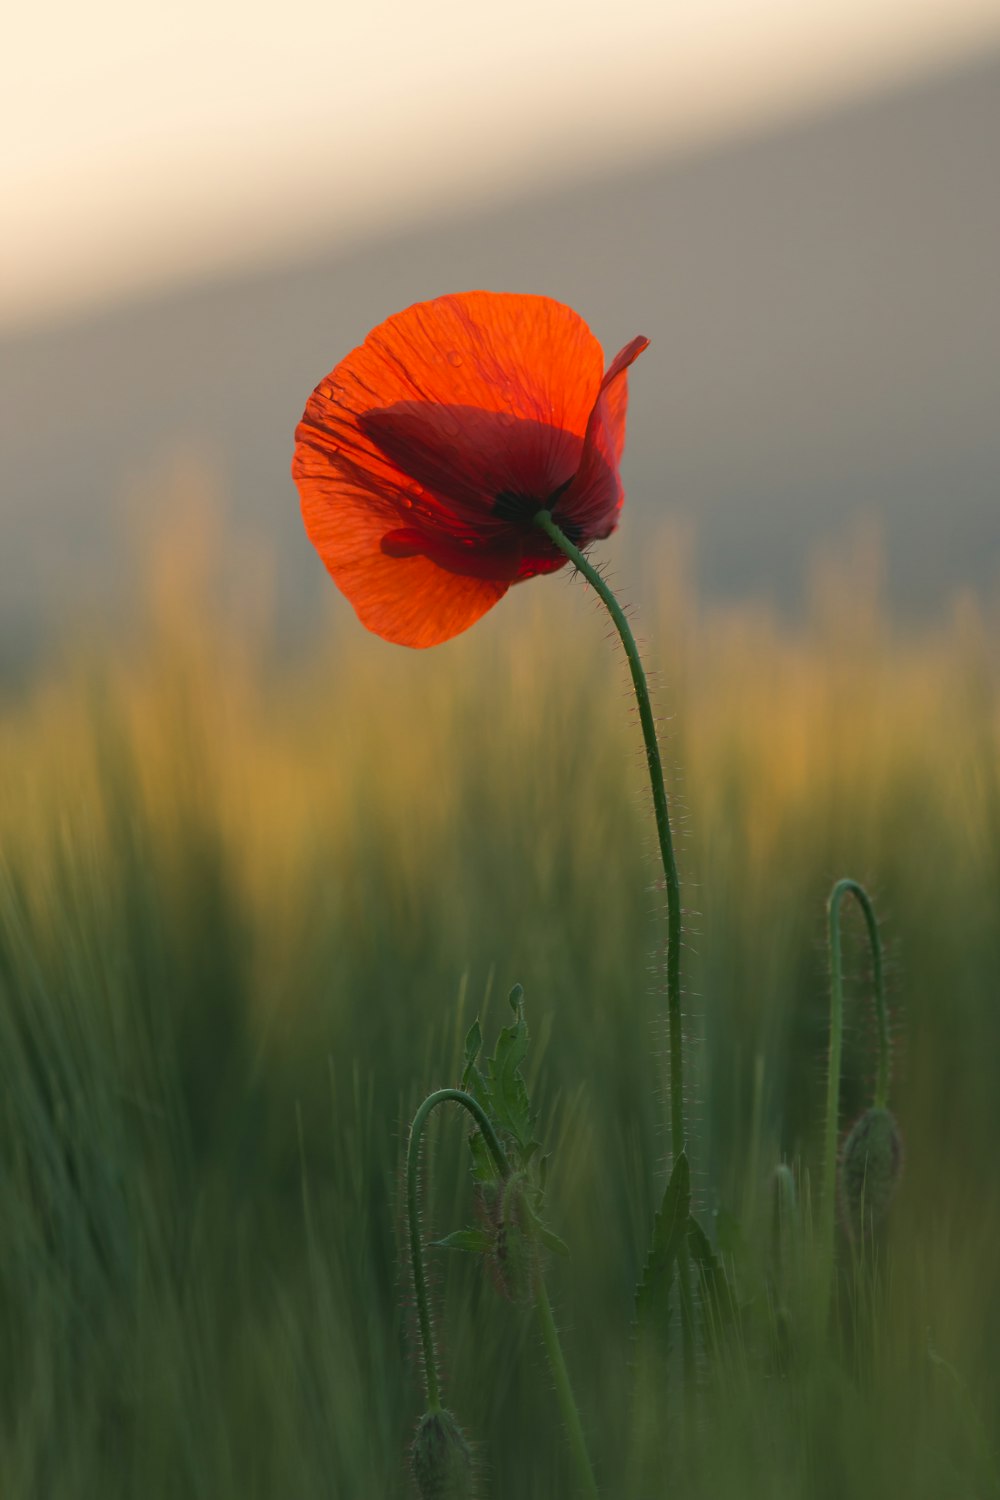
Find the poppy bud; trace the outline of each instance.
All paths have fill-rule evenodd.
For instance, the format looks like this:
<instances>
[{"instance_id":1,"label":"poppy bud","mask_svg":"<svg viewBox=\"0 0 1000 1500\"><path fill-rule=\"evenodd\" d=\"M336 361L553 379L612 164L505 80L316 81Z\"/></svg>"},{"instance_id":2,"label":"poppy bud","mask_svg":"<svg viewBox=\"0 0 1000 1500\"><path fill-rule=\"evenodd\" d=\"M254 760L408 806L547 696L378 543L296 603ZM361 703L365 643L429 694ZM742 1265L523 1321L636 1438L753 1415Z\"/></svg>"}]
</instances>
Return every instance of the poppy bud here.
<instances>
[{"instance_id":1,"label":"poppy bud","mask_svg":"<svg viewBox=\"0 0 1000 1500\"><path fill-rule=\"evenodd\" d=\"M871 1107L862 1114L848 1132L841 1151L840 1170L840 1188L841 1206L848 1230L853 1237L860 1231L869 1236L884 1220L902 1169L903 1152L901 1135L892 1114L885 1108Z\"/></svg>"},{"instance_id":2,"label":"poppy bud","mask_svg":"<svg viewBox=\"0 0 1000 1500\"><path fill-rule=\"evenodd\" d=\"M424 1413L418 1425L411 1452L412 1472L422 1500L474 1500L477 1492L474 1460L471 1447L454 1417L448 1410Z\"/></svg>"}]
</instances>

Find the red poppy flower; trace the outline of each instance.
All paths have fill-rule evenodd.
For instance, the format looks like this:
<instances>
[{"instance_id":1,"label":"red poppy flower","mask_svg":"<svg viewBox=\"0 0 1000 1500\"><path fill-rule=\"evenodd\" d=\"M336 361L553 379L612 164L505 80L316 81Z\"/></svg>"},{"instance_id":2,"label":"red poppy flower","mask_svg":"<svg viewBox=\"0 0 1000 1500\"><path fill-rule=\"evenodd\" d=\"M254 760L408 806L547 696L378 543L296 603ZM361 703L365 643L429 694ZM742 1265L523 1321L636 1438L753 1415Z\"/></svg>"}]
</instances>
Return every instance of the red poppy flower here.
<instances>
[{"instance_id":1,"label":"red poppy flower","mask_svg":"<svg viewBox=\"0 0 1000 1500\"><path fill-rule=\"evenodd\" d=\"M369 629L391 641L417 647L436 645L468 628L506 593L511 584L560 568L567 559L532 520L537 510L546 509L579 547L612 533L624 498L617 467L624 447L628 367L649 343L643 336L633 339L604 372L600 343L572 309L542 296L472 292L416 304L380 325L313 391L296 434L293 474L299 490L306 530L331 575Z\"/></svg>"}]
</instances>

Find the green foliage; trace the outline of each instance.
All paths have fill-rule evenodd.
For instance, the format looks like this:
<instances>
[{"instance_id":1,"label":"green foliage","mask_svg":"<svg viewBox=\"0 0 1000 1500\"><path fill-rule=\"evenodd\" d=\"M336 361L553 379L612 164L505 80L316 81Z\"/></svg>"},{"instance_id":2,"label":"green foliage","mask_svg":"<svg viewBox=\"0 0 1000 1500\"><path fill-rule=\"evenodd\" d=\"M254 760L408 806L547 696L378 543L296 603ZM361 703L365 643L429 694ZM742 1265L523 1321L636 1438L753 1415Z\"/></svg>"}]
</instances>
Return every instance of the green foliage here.
<instances>
[{"instance_id":1,"label":"green foliage","mask_svg":"<svg viewBox=\"0 0 1000 1500\"><path fill-rule=\"evenodd\" d=\"M457 1230L442 1238L432 1242L434 1247L473 1253L488 1254L492 1248L493 1236L483 1229L469 1229Z\"/></svg>"},{"instance_id":2,"label":"green foliage","mask_svg":"<svg viewBox=\"0 0 1000 1500\"><path fill-rule=\"evenodd\" d=\"M757 615L647 624L650 663L666 673L667 764L685 767L681 871L689 922L693 1196L738 1308L725 1358L699 1364L701 1418L687 1440L661 1387L636 1385L628 1330L657 1205L651 1189L665 1149L660 1019L647 968L659 937L642 777L613 659L582 590L552 584L514 603L456 645L417 658L354 637L340 655L267 675L193 614L194 652L132 640L94 673L68 670L5 702L0 720L0 1492L6 1500L243 1500L281 1495L401 1500L411 1483L404 1454L420 1413L412 1311L399 1261L401 1155L413 1109L440 1078L461 1078L474 1013L491 1038L514 978L530 981L532 1046L517 1066L538 1119L504 1083L508 1144L541 1139L552 1153L546 1207L574 1255L549 1259L546 1272L598 1471L615 1500L799 1500L998 1495L1000 1291L997 1284L1000 1009L1000 759L993 627L980 639L967 609L925 643L868 625L858 648L821 620L785 634ZM821 908L833 874L859 872L878 897L897 1046L892 1105L906 1135L907 1159L860 1319L850 1246L839 1239L838 1309L820 1357L801 1335L813 1268L809 1174L817 1169L826 1017ZM478 1254L433 1255L446 1388L483 1449L491 1496L541 1500L573 1493L563 1434L543 1398L536 1334L487 1284ZM871 1102L870 957L856 913L844 911L845 1059L842 1128ZM468 1221L467 1133L440 1109L432 1120L421 1228L431 1242ZM775 1267L771 1166L800 1162L797 1218ZM792 1358L775 1357L778 1306L787 1314Z\"/></svg>"},{"instance_id":3,"label":"green foliage","mask_svg":"<svg viewBox=\"0 0 1000 1500\"><path fill-rule=\"evenodd\" d=\"M645 1361L655 1349L662 1359L669 1353L672 1307L679 1280L680 1256L686 1252L694 1272L693 1289L700 1311L700 1352L711 1355L736 1322L736 1305L722 1264L696 1217L691 1212L691 1171L684 1151L677 1158L654 1221L651 1244L636 1293L635 1319L639 1361ZM661 1368L655 1379L666 1380L665 1370Z\"/></svg>"},{"instance_id":4,"label":"green foliage","mask_svg":"<svg viewBox=\"0 0 1000 1500\"><path fill-rule=\"evenodd\" d=\"M669 1334L671 1315L671 1292L676 1278L678 1257L687 1236L690 1219L690 1170L686 1154L682 1152L677 1157L660 1206L654 1221L650 1248L636 1293L635 1315L638 1338L643 1347L654 1343L665 1354L669 1346Z\"/></svg>"},{"instance_id":5,"label":"green foliage","mask_svg":"<svg viewBox=\"0 0 1000 1500\"><path fill-rule=\"evenodd\" d=\"M721 1342L733 1329L737 1316L737 1308L723 1264L713 1248L705 1231L694 1217L689 1216L687 1228L688 1245L691 1262L695 1271L702 1318L702 1338L705 1351L714 1351Z\"/></svg>"},{"instance_id":6,"label":"green foliage","mask_svg":"<svg viewBox=\"0 0 1000 1500\"><path fill-rule=\"evenodd\" d=\"M513 1302L533 1302L540 1265L540 1248L567 1257L569 1247L543 1222L548 1157L538 1158L541 1143L534 1134L538 1113L533 1110L522 1071L529 1045L522 985L514 986L508 1000L515 1017L514 1024L500 1030L493 1054L480 1069L478 1062L484 1041L478 1017L468 1031L465 1042L462 1088L481 1106L504 1148L511 1171L505 1181L500 1181L497 1165L481 1130L474 1126L468 1136L479 1213L486 1226L458 1230L433 1243L438 1247L480 1254L489 1259L498 1288Z\"/></svg>"},{"instance_id":7,"label":"green foliage","mask_svg":"<svg viewBox=\"0 0 1000 1500\"><path fill-rule=\"evenodd\" d=\"M483 1107L499 1132L512 1146L515 1170L525 1170L540 1146L533 1133L538 1116L532 1110L521 1068L528 1053L529 1037L524 1014L523 989L519 984L511 991L509 1002L515 1015L514 1025L501 1029L493 1056L487 1060L484 1073L476 1063L483 1043L478 1017L466 1039L462 1085ZM474 1173L478 1180L490 1180L483 1172L481 1157L474 1162Z\"/></svg>"}]
</instances>

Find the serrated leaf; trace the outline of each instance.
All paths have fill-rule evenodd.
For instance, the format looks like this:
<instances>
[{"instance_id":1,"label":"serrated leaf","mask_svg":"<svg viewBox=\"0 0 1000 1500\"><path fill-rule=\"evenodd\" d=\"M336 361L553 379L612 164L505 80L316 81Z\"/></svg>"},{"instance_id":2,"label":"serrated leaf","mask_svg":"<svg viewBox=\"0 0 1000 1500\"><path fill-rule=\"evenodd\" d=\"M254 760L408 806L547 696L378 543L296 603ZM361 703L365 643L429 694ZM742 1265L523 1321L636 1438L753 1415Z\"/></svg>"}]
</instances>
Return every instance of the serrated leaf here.
<instances>
[{"instance_id":1,"label":"serrated leaf","mask_svg":"<svg viewBox=\"0 0 1000 1500\"><path fill-rule=\"evenodd\" d=\"M654 1221L651 1243L641 1280L637 1288L635 1307L638 1338L645 1343L650 1341L666 1350L669 1331L670 1297L679 1252L684 1240L690 1216L690 1172L686 1154L682 1151L676 1159L660 1208Z\"/></svg>"},{"instance_id":2,"label":"serrated leaf","mask_svg":"<svg viewBox=\"0 0 1000 1500\"><path fill-rule=\"evenodd\" d=\"M434 1247L476 1253L488 1253L492 1248L492 1237L483 1229L465 1229L453 1232L442 1239L431 1242Z\"/></svg>"},{"instance_id":3,"label":"serrated leaf","mask_svg":"<svg viewBox=\"0 0 1000 1500\"><path fill-rule=\"evenodd\" d=\"M691 1259L696 1266L713 1273L721 1268L718 1259L705 1231L693 1215L689 1215L687 1230Z\"/></svg>"},{"instance_id":4,"label":"serrated leaf","mask_svg":"<svg viewBox=\"0 0 1000 1500\"><path fill-rule=\"evenodd\" d=\"M705 1330L706 1343L713 1344L733 1323L735 1316L735 1303L723 1265L713 1249L705 1232L693 1216L688 1217L688 1245L692 1262L698 1274Z\"/></svg>"},{"instance_id":5,"label":"serrated leaf","mask_svg":"<svg viewBox=\"0 0 1000 1500\"><path fill-rule=\"evenodd\" d=\"M515 1140L523 1151L538 1149L532 1138L533 1120L526 1085L519 1069L528 1051L528 1030L522 1014L514 1026L503 1029L498 1038L494 1056L489 1065L489 1078L492 1109L497 1121Z\"/></svg>"},{"instance_id":6,"label":"serrated leaf","mask_svg":"<svg viewBox=\"0 0 1000 1500\"><path fill-rule=\"evenodd\" d=\"M467 1034L464 1051L464 1063L461 1081L461 1087L473 1096L480 1105L488 1112L490 1107L489 1090L487 1081L477 1064L477 1060L482 1046L482 1033L478 1017Z\"/></svg>"},{"instance_id":7,"label":"serrated leaf","mask_svg":"<svg viewBox=\"0 0 1000 1500\"><path fill-rule=\"evenodd\" d=\"M491 1114L490 1097L490 1090L488 1081L475 1064L471 1064L464 1071L461 1083L461 1088L471 1095L487 1114Z\"/></svg>"}]
</instances>

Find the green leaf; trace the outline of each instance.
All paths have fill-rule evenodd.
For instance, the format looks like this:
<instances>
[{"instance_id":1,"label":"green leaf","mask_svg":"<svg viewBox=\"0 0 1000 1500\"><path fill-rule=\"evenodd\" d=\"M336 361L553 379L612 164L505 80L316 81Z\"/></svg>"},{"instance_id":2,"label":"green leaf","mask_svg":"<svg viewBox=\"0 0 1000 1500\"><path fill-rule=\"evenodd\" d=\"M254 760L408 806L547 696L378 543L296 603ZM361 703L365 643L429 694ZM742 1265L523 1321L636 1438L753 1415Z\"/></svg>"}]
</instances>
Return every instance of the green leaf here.
<instances>
[{"instance_id":1,"label":"green leaf","mask_svg":"<svg viewBox=\"0 0 1000 1500\"><path fill-rule=\"evenodd\" d=\"M733 1324L736 1314L735 1303L723 1265L714 1251L705 1232L693 1216L688 1216L688 1242L691 1259L698 1273L706 1344L710 1347L718 1343L720 1338Z\"/></svg>"},{"instance_id":2,"label":"green leaf","mask_svg":"<svg viewBox=\"0 0 1000 1500\"><path fill-rule=\"evenodd\" d=\"M541 1147L532 1133L536 1118L532 1111L521 1067L528 1050L529 1036L524 1016L523 989L516 985L509 998L517 1020L513 1025L500 1031L492 1057L484 1060L482 1069L478 1064L482 1046L482 1033L478 1018L469 1031L465 1041L462 1086L480 1105L501 1137L505 1137L511 1164L515 1170L524 1170ZM475 1130L470 1137L473 1177L480 1183L494 1182L498 1176L496 1169L479 1132Z\"/></svg>"},{"instance_id":3,"label":"green leaf","mask_svg":"<svg viewBox=\"0 0 1000 1500\"><path fill-rule=\"evenodd\" d=\"M649 1340L666 1352L669 1332L670 1296L678 1255L686 1233L690 1215L690 1172L686 1154L682 1151L677 1158L659 1210L655 1218L650 1248L641 1280L636 1292L636 1314L637 1336L645 1343Z\"/></svg>"},{"instance_id":4,"label":"green leaf","mask_svg":"<svg viewBox=\"0 0 1000 1500\"><path fill-rule=\"evenodd\" d=\"M482 1033L478 1017L467 1034L464 1052L464 1064L461 1082L461 1087L472 1095L484 1109L489 1110L489 1093L487 1082L476 1063L482 1046Z\"/></svg>"},{"instance_id":5,"label":"green leaf","mask_svg":"<svg viewBox=\"0 0 1000 1500\"><path fill-rule=\"evenodd\" d=\"M442 1239L431 1242L434 1247L476 1253L488 1253L492 1247L492 1237L483 1229L465 1229L453 1232Z\"/></svg>"},{"instance_id":6,"label":"green leaf","mask_svg":"<svg viewBox=\"0 0 1000 1500\"><path fill-rule=\"evenodd\" d=\"M471 1168L474 1181L481 1183L495 1183L499 1177L497 1166L481 1132L477 1128L468 1136L470 1152L472 1159Z\"/></svg>"},{"instance_id":7,"label":"green leaf","mask_svg":"<svg viewBox=\"0 0 1000 1500\"><path fill-rule=\"evenodd\" d=\"M492 1111L499 1125L512 1136L522 1150L531 1153L538 1145L533 1139L533 1118L526 1086L520 1068L528 1049L528 1029L520 1010L516 1024L502 1030L498 1038L494 1055L489 1064L489 1081Z\"/></svg>"}]
</instances>

